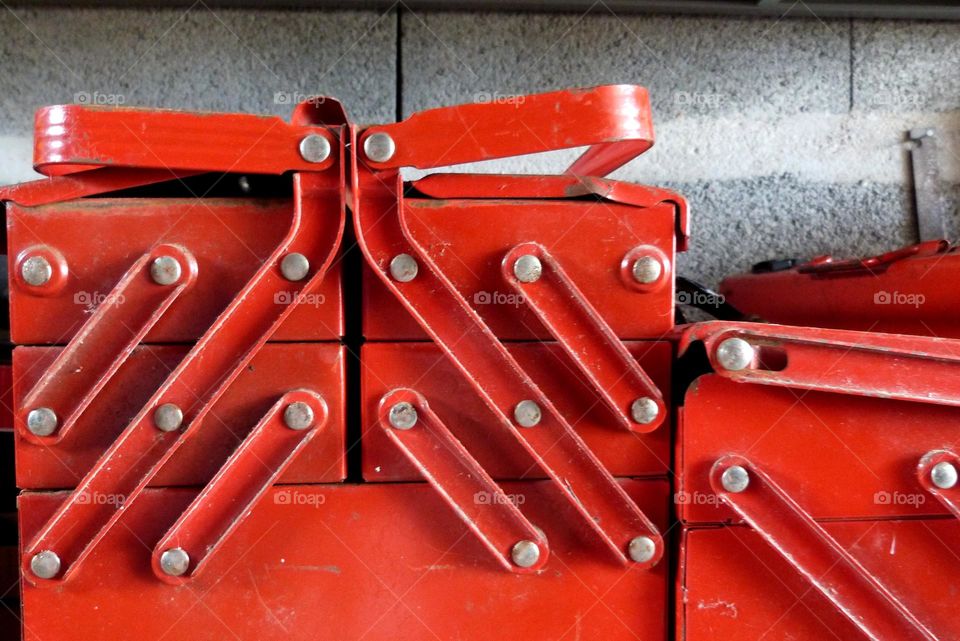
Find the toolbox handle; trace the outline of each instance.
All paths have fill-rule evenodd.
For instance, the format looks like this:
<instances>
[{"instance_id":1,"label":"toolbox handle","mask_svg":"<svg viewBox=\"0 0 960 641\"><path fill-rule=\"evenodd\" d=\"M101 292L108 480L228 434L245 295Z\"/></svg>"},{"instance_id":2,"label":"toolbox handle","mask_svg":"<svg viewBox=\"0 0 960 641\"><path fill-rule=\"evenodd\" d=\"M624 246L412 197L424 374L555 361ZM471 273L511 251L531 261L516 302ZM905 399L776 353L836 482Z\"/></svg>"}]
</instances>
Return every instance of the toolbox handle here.
<instances>
[{"instance_id":1,"label":"toolbox handle","mask_svg":"<svg viewBox=\"0 0 960 641\"><path fill-rule=\"evenodd\" d=\"M417 112L399 123L367 127L359 136L358 158L375 170L405 167L425 169L587 146L591 147L566 171L571 174L598 176L607 174L650 148L654 142L651 110L647 89L634 85L607 85L588 89L568 90L522 96L500 97L484 103L471 103Z\"/></svg>"}]
</instances>

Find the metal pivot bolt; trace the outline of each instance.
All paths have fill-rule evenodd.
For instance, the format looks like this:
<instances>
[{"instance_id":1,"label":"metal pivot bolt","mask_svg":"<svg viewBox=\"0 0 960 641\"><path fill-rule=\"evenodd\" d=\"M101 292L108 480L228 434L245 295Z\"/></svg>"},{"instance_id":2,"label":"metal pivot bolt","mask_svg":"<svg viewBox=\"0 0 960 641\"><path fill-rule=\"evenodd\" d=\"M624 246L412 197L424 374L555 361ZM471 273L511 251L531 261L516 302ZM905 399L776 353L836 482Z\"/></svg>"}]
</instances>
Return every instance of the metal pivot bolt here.
<instances>
[{"instance_id":1,"label":"metal pivot bolt","mask_svg":"<svg viewBox=\"0 0 960 641\"><path fill-rule=\"evenodd\" d=\"M740 493L747 489L750 483L750 479L748 471L740 465L735 465L726 469L721 476L721 483L723 488L727 491L733 493Z\"/></svg>"},{"instance_id":2,"label":"metal pivot bolt","mask_svg":"<svg viewBox=\"0 0 960 641\"><path fill-rule=\"evenodd\" d=\"M750 366L755 356L755 350L748 342L740 338L729 338L722 342L717 349L716 356L719 363L724 369L732 371L740 371Z\"/></svg>"},{"instance_id":3,"label":"metal pivot bolt","mask_svg":"<svg viewBox=\"0 0 960 641\"><path fill-rule=\"evenodd\" d=\"M307 403L298 401L290 404L285 408L283 416L284 422L287 427L294 430L304 430L310 427L313 423L315 417L313 409Z\"/></svg>"},{"instance_id":4,"label":"metal pivot bolt","mask_svg":"<svg viewBox=\"0 0 960 641\"><path fill-rule=\"evenodd\" d=\"M312 163L320 163L324 161L329 157L331 150L331 146L327 138L319 134L314 133L306 136L299 142L299 149L301 157L306 161Z\"/></svg>"},{"instance_id":5,"label":"metal pivot bolt","mask_svg":"<svg viewBox=\"0 0 960 641\"><path fill-rule=\"evenodd\" d=\"M281 262L280 266L283 277L289 281L295 282L303 280L309 274L310 264L306 256L300 253L293 252L285 255Z\"/></svg>"},{"instance_id":6,"label":"metal pivot bolt","mask_svg":"<svg viewBox=\"0 0 960 641\"><path fill-rule=\"evenodd\" d=\"M514 409L514 416L516 423L522 427L533 427L540 423L542 416L541 409L537 403L531 400L523 400L516 405Z\"/></svg>"},{"instance_id":7,"label":"metal pivot bolt","mask_svg":"<svg viewBox=\"0 0 960 641\"><path fill-rule=\"evenodd\" d=\"M406 430L411 428L417 423L418 417L416 408L410 402L401 402L392 406L389 411L389 422L395 429Z\"/></svg>"},{"instance_id":8,"label":"metal pivot bolt","mask_svg":"<svg viewBox=\"0 0 960 641\"><path fill-rule=\"evenodd\" d=\"M535 542L527 540L521 540L514 545L511 550L511 557L514 564L522 568L529 568L536 564L540 557L540 550L538 546Z\"/></svg>"},{"instance_id":9,"label":"metal pivot bolt","mask_svg":"<svg viewBox=\"0 0 960 641\"><path fill-rule=\"evenodd\" d=\"M45 407L39 407L30 411L27 416L27 426L29 431L36 436L49 436L58 428L58 418L56 414L52 409Z\"/></svg>"},{"instance_id":10,"label":"metal pivot bolt","mask_svg":"<svg viewBox=\"0 0 960 641\"><path fill-rule=\"evenodd\" d=\"M52 579L60 572L61 566L61 561L58 555L54 552L50 550L43 550L32 557L30 563L30 567L33 574L38 577L44 579Z\"/></svg>"},{"instance_id":11,"label":"metal pivot bolt","mask_svg":"<svg viewBox=\"0 0 960 641\"><path fill-rule=\"evenodd\" d=\"M950 461L942 461L934 466L931 470L930 475L931 481L937 488L944 489L952 489L958 484L958 472L955 466Z\"/></svg>"},{"instance_id":12,"label":"metal pivot bolt","mask_svg":"<svg viewBox=\"0 0 960 641\"><path fill-rule=\"evenodd\" d=\"M392 278L397 281L405 283L413 280L418 275L418 264L414 258L408 254L399 254L390 261L389 270Z\"/></svg>"},{"instance_id":13,"label":"metal pivot bolt","mask_svg":"<svg viewBox=\"0 0 960 641\"><path fill-rule=\"evenodd\" d=\"M514 263L513 268L514 274L519 281L523 283L533 283L540 279L542 275L542 264L539 258L533 255L521 255Z\"/></svg>"},{"instance_id":14,"label":"metal pivot bolt","mask_svg":"<svg viewBox=\"0 0 960 641\"><path fill-rule=\"evenodd\" d=\"M628 548L629 557L635 562L640 563L647 563L653 558L656 552L656 544L649 536L638 536L630 541Z\"/></svg>"},{"instance_id":15,"label":"metal pivot bolt","mask_svg":"<svg viewBox=\"0 0 960 641\"><path fill-rule=\"evenodd\" d=\"M171 432L180 428L183 420L183 415L182 411L176 404L170 403L159 405L154 412L153 419L157 428L165 432Z\"/></svg>"},{"instance_id":16,"label":"metal pivot bolt","mask_svg":"<svg viewBox=\"0 0 960 641\"><path fill-rule=\"evenodd\" d=\"M633 263L632 270L632 275L637 282L642 284L649 285L654 283L659 280L663 272L663 266L660 260L653 256L642 256Z\"/></svg>"},{"instance_id":17,"label":"metal pivot bolt","mask_svg":"<svg viewBox=\"0 0 960 641\"><path fill-rule=\"evenodd\" d=\"M166 550L162 553L160 560L160 565L163 572L170 576L181 576L187 572L190 562L190 558L187 552L181 548L177 547Z\"/></svg>"},{"instance_id":18,"label":"metal pivot bolt","mask_svg":"<svg viewBox=\"0 0 960 641\"><path fill-rule=\"evenodd\" d=\"M375 162L381 163L389 161L394 155L396 151L396 144L390 135L384 132L378 132L372 134L366 138L363 144L363 149L366 157Z\"/></svg>"},{"instance_id":19,"label":"metal pivot bolt","mask_svg":"<svg viewBox=\"0 0 960 641\"><path fill-rule=\"evenodd\" d=\"M160 285L170 285L176 282L180 279L182 272L182 268L179 262L173 256L159 256L151 263L150 272L151 277L154 282Z\"/></svg>"},{"instance_id":20,"label":"metal pivot bolt","mask_svg":"<svg viewBox=\"0 0 960 641\"><path fill-rule=\"evenodd\" d=\"M630 411L632 420L637 423L645 425L649 424L655 420L659 413L659 408L657 404L653 399L646 397L635 399L631 405Z\"/></svg>"},{"instance_id":21,"label":"metal pivot bolt","mask_svg":"<svg viewBox=\"0 0 960 641\"><path fill-rule=\"evenodd\" d=\"M24 281L29 285L37 287L47 284L53 276L53 270L51 264L44 256L32 256L24 260L21 266L21 275Z\"/></svg>"}]
</instances>

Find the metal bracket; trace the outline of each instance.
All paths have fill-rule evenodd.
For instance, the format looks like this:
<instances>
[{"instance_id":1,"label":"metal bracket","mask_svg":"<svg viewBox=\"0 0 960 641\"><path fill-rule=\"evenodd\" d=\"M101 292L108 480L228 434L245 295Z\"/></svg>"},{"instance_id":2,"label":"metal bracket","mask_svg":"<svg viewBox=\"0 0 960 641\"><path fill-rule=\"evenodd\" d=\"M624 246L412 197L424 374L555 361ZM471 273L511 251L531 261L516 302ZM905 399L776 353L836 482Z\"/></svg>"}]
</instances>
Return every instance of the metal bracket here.
<instances>
[{"instance_id":1,"label":"metal bracket","mask_svg":"<svg viewBox=\"0 0 960 641\"><path fill-rule=\"evenodd\" d=\"M948 224L953 212L950 204L941 185L938 164L936 131L931 127L920 127L909 130L908 135L911 143L910 150L916 213L920 242L934 240L949 239Z\"/></svg>"},{"instance_id":2,"label":"metal bracket","mask_svg":"<svg viewBox=\"0 0 960 641\"><path fill-rule=\"evenodd\" d=\"M938 637L924 626L904 605L766 474L744 457L729 455L717 460L710 472L710 481L713 491L730 507L849 621L873 641L937 641Z\"/></svg>"}]
</instances>

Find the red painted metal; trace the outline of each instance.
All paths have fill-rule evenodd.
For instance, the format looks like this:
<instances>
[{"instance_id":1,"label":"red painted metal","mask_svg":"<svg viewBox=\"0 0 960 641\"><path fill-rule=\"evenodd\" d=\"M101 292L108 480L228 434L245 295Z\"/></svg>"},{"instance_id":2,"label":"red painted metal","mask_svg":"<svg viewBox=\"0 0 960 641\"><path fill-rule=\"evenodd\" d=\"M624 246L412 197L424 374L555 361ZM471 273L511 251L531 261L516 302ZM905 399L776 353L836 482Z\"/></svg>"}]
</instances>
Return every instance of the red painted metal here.
<instances>
[{"instance_id":1,"label":"red painted metal","mask_svg":"<svg viewBox=\"0 0 960 641\"><path fill-rule=\"evenodd\" d=\"M172 584L182 583L200 574L211 558L263 498L269 489L307 445L323 428L329 412L323 397L310 390L294 390L283 395L253 429L217 473L185 510L177 521L154 548L152 563L154 574L160 579ZM183 549L189 556L189 567L185 574L178 576L167 575L161 568L160 559L164 551L172 548ZM313 413L312 423L305 428L293 429L285 423L284 412L292 403L304 403Z\"/></svg>"},{"instance_id":2,"label":"red painted metal","mask_svg":"<svg viewBox=\"0 0 960 641\"><path fill-rule=\"evenodd\" d=\"M52 177L8 186L0 187L0 201L11 202L27 207L31 207L66 201L141 186L176 180L202 173L198 171L150 170L122 167L103 167L73 174Z\"/></svg>"},{"instance_id":3,"label":"red painted metal","mask_svg":"<svg viewBox=\"0 0 960 641\"><path fill-rule=\"evenodd\" d=\"M384 432L462 520L467 527L491 553L502 567L513 572L538 572L546 565L549 549L544 534L528 521L515 503L515 498L507 495L484 470L432 411L424 397L412 389L397 389L385 395L380 402L379 423ZM520 541L528 541L537 545L540 557L528 567L521 567L511 562L511 548ZM409 403L416 412L416 423L409 428L399 429L392 425L389 417L391 409L399 403Z\"/></svg>"},{"instance_id":4,"label":"red painted metal","mask_svg":"<svg viewBox=\"0 0 960 641\"><path fill-rule=\"evenodd\" d=\"M955 452L947 450L935 450L923 455L917 467L917 476L921 486L936 497L938 501L952 513L956 518L960 519L960 488L956 484L952 487L938 487L931 478L931 473L934 467L941 463L948 463L953 465L955 469L960 468L960 457Z\"/></svg>"}]
</instances>

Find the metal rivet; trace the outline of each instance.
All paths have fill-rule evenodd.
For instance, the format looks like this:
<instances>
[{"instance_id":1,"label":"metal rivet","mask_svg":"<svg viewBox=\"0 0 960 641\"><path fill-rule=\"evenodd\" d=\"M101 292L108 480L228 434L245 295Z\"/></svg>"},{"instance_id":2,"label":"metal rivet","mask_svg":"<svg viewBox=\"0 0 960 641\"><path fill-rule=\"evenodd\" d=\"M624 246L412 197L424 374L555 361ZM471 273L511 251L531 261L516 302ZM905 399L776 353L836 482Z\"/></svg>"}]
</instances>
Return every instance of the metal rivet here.
<instances>
[{"instance_id":1,"label":"metal rivet","mask_svg":"<svg viewBox=\"0 0 960 641\"><path fill-rule=\"evenodd\" d=\"M653 399L646 397L642 397L635 400L631 405L631 418L637 423L645 425L654 421L659 416L659 407Z\"/></svg>"},{"instance_id":2,"label":"metal rivet","mask_svg":"<svg viewBox=\"0 0 960 641\"><path fill-rule=\"evenodd\" d=\"M312 408L307 403L298 401L290 404L285 408L283 417L285 425L289 428L295 430L303 430L308 428L313 424L315 416Z\"/></svg>"},{"instance_id":3,"label":"metal rivet","mask_svg":"<svg viewBox=\"0 0 960 641\"><path fill-rule=\"evenodd\" d=\"M379 163L386 162L394 156L396 150L396 146L394 141L390 135L384 132L377 132L367 137L363 144L363 149L366 156L371 160Z\"/></svg>"},{"instance_id":4,"label":"metal rivet","mask_svg":"<svg viewBox=\"0 0 960 641\"><path fill-rule=\"evenodd\" d=\"M26 283L32 286L41 286L47 284L53 276L53 270L51 264L44 256L32 256L24 260L21 266L21 276Z\"/></svg>"},{"instance_id":5,"label":"metal rivet","mask_svg":"<svg viewBox=\"0 0 960 641\"><path fill-rule=\"evenodd\" d=\"M166 403L157 407L153 416L154 422L157 428L165 432L171 432L177 430L181 426L183 419L183 415L182 411L176 404L170 403Z\"/></svg>"},{"instance_id":6,"label":"metal rivet","mask_svg":"<svg viewBox=\"0 0 960 641\"><path fill-rule=\"evenodd\" d=\"M727 491L733 493L739 493L745 491L749 485L750 479L748 471L740 465L735 465L726 469L721 476L721 483L723 488Z\"/></svg>"},{"instance_id":7,"label":"metal rivet","mask_svg":"<svg viewBox=\"0 0 960 641\"><path fill-rule=\"evenodd\" d=\"M391 407L389 413L389 420L391 425L396 429L405 430L412 428L418 421L418 414L416 409L410 402L400 402Z\"/></svg>"},{"instance_id":8,"label":"metal rivet","mask_svg":"<svg viewBox=\"0 0 960 641\"><path fill-rule=\"evenodd\" d=\"M511 550L511 556L513 563L519 567L525 568L529 568L535 565L540 557L540 550L538 546L535 542L527 540L521 540L514 545Z\"/></svg>"},{"instance_id":9,"label":"metal rivet","mask_svg":"<svg viewBox=\"0 0 960 641\"><path fill-rule=\"evenodd\" d=\"M652 256L642 256L633 263L632 272L634 278L638 283L645 284L651 284L659 280L663 272L663 266L660 260Z\"/></svg>"},{"instance_id":10,"label":"metal rivet","mask_svg":"<svg viewBox=\"0 0 960 641\"><path fill-rule=\"evenodd\" d=\"M656 544L649 536L638 536L630 541L628 548L629 557L635 562L640 563L646 563L653 559L656 552Z\"/></svg>"},{"instance_id":11,"label":"metal rivet","mask_svg":"<svg viewBox=\"0 0 960 641\"><path fill-rule=\"evenodd\" d=\"M955 466L950 461L942 461L934 466L931 471L930 475L932 483L937 487L941 489L952 489L958 484L958 472Z\"/></svg>"},{"instance_id":12,"label":"metal rivet","mask_svg":"<svg viewBox=\"0 0 960 641\"><path fill-rule=\"evenodd\" d=\"M299 149L301 157L306 161L312 163L320 163L324 161L329 157L331 150L331 146L327 138L319 134L314 133L306 136L299 142Z\"/></svg>"},{"instance_id":13,"label":"metal rivet","mask_svg":"<svg viewBox=\"0 0 960 641\"><path fill-rule=\"evenodd\" d=\"M169 549L163 552L160 559L160 565L163 572L170 576L181 576L187 572L190 562L190 557L186 551L179 547Z\"/></svg>"},{"instance_id":14,"label":"metal rivet","mask_svg":"<svg viewBox=\"0 0 960 641\"><path fill-rule=\"evenodd\" d=\"M722 367L731 371L737 371L742 370L751 365L755 356L754 348L746 341L740 338L730 338L723 341L719 346L716 353L717 360Z\"/></svg>"},{"instance_id":15,"label":"metal rivet","mask_svg":"<svg viewBox=\"0 0 960 641\"><path fill-rule=\"evenodd\" d=\"M537 403L531 400L523 400L516 405L514 409L514 417L516 422L522 427L532 427L538 425L542 418L542 414L541 409Z\"/></svg>"},{"instance_id":16,"label":"metal rivet","mask_svg":"<svg viewBox=\"0 0 960 641\"><path fill-rule=\"evenodd\" d=\"M281 272L284 278L290 281L295 282L303 280L308 275L310 267L309 261L303 254L297 253L290 253L285 255L280 264Z\"/></svg>"},{"instance_id":17,"label":"metal rivet","mask_svg":"<svg viewBox=\"0 0 960 641\"><path fill-rule=\"evenodd\" d=\"M533 255L523 255L516 260L513 266L513 270L514 274L519 281L525 283L531 283L537 281L542 275L542 265L540 259Z\"/></svg>"},{"instance_id":18,"label":"metal rivet","mask_svg":"<svg viewBox=\"0 0 960 641\"><path fill-rule=\"evenodd\" d=\"M59 556L54 552L50 550L43 550L32 557L30 563L30 567L33 574L38 577L44 579L52 579L60 572L61 564Z\"/></svg>"},{"instance_id":19,"label":"metal rivet","mask_svg":"<svg viewBox=\"0 0 960 641\"><path fill-rule=\"evenodd\" d=\"M52 409L45 407L40 407L32 410L28 413L27 420L27 426L29 431L36 436L49 436L58 428L58 418L56 414Z\"/></svg>"},{"instance_id":20,"label":"metal rivet","mask_svg":"<svg viewBox=\"0 0 960 641\"><path fill-rule=\"evenodd\" d=\"M396 281L405 283L413 280L418 275L418 264L414 258L407 254L399 254L392 259L389 265L389 270L392 277Z\"/></svg>"},{"instance_id":21,"label":"metal rivet","mask_svg":"<svg viewBox=\"0 0 960 641\"><path fill-rule=\"evenodd\" d=\"M154 282L160 285L169 285L175 283L180 279L182 272L182 268L179 262L171 256L158 256L152 263L150 269L150 275Z\"/></svg>"}]
</instances>

